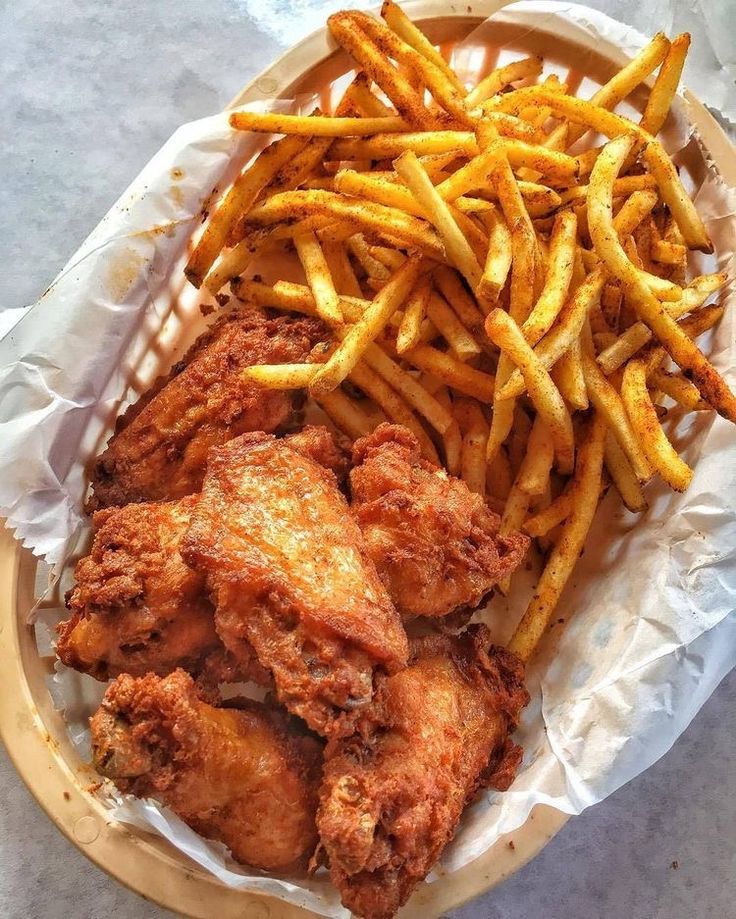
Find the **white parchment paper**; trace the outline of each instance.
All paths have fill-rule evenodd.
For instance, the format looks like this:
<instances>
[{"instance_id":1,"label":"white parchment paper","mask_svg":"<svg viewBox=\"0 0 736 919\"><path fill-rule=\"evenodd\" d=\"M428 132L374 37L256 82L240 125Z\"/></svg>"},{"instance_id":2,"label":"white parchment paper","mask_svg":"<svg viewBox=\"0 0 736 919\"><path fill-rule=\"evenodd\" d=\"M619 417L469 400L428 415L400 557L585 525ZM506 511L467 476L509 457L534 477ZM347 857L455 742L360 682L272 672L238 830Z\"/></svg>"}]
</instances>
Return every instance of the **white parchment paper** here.
<instances>
[{"instance_id":1,"label":"white parchment paper","mask_svg":"<svg viewBox=\"0 0 736 919\"><path fill-rule=\"evenodd\" d=\"M656 761L678 737L736 659L736 437L733 427L710 413L697 413L673 425L674 437L697 472L685 496L654 486L649 490L650 510L640 519L628 514L612 493L598 512L588 546L560 607L560 619L570 620L553 654L550 647L528 675L533 698L518 734L526 753L517 781L507 793L481 795L467 813L432 882L479 856L502 834L521 827L535 803L547 803L571 815L602 799ZM257 139L231 130L222 114L182 127L153 159L68 264L49 290L0 343L0 512L28 547L61 570L86 522L80 510L85 489L84 462L101 445L132 377L143 383L156 372L162 354L151 354L152 341L174 354L202 328L195 293L178 289L187 244L213 186L223 187L260 144ZM323 874L312 879L274 880L235 865L221 846L201 839L165 809L151 803L119 798L106 789L116 818L161 834L228 885L266 891L326 916L347 916ZM647 41L639 33L592 10L566 3L524 1L497 13L498 19L563 36L585 48L597 48L622 64ZM700 270L734 270L735 191L706 165L681 101L664 138L671 153L702 168L696 202L716 246L717 258L701 259ZM86 719L101 692L100 685L60 666L50 690L65 710L73 738L83 752L88 741ZM731 307L713 337L710 354L732 383L736 382L736 314ZM527 599L521 584L508 600L495 599L485 615L498 641L507 639ZM472 35L455 50L456 65L472 73L478 42ZM59 614L44 613L44 620L53 625Z\"/></svg>"}]
</instances>

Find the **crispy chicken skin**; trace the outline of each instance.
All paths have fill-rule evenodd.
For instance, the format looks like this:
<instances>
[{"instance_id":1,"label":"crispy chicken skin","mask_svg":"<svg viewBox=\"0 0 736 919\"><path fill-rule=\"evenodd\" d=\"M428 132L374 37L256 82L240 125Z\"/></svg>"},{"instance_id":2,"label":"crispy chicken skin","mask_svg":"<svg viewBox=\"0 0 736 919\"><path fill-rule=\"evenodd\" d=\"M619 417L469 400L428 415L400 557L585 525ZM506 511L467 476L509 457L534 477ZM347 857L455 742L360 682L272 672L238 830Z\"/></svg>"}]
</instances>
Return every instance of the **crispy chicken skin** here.
<instances>
[{"instance_id":1,"label":"crispy chicken skin","mask_svg":"<svg viewBox=\"0 0 736 919\"><path fill-rule=\"evenodd\" d=\"M181 541L188 527L197 498L191 496L174 502L139 504L99 511L94 516L94 537L90 553L78 562L75 572L76 584L67 596L67 606L72 612L71 618L58 626L57 656L67 665L104 681L122 672L141 675L150 671L164 675L178 666L193 670L198 669L208 655L221 646L214 624L213 608L205 593L203 576L186 565L180 553Z\"/></svg>"},{"instance_id":2,"label":"crispy chicken skin","mask_svg":"<svg viewBox=\"0 0 736 919\"><path fill-rule=\"evenodd\" d=\"M352 509L363 532L370 555L398 610L404 618L445 616L459 609L476 607L496 583L511 573L522 560L529 542L528 537L517 533L499 537L499 517L488 508L480 496L470 491L464 482L423 459L416 437L403 426L383 424L369 435L355 442L353 458L355 465L350 475Z\"/></svg>"},{"instance_id":3,"label":"crispy chicken skin","mask_svg":"<svg viewBox=\"0 0 736 919\"><path fill-rule=\"evenodd\" d=\"M163 679L152 674L137 679L124 674L109 686L100 708L91 719L93 758L97 771L113 780L121 791L159 800L205 837L219 840L229 847L236 860L267 871L285 872L304 867L317 843L314 823L321 758L321 743L304 733L296 721L278 710L250 700L238 700L237 707L214 707L201 700L191 677L179 669Z\"/></svg>"},{"instance_id":4,"label":"crispy chicken skin","mask_svg":"<svg viewBox=\"0 0 736 919\"><path fill-rule=\"evenodd\" d=\"M232 310L216 321L197 341L170 373L126 412L103 453L97 458L92 474L93 495L88 503L88 510L134 502L175 499L200 490L208 449L247 431L280 431L292 421L297 394L267 389L240 379L239 371L252 364L302 362L313 345L326 333L323 324L317 319L280 317L271 320L254 311Z\"/></svg>"},{"instance_id":5,"label":"crispy chicken skin","mask_svg":"<svg viewBox=\"0 0 736 919\"><path fill-rule=\"evenodd\" d=\"M347 730L350 717L372 699L375 670L392 672L405 664L408 644L402 625L366 551L364 540L332 473L285 442L265 434L246 434L210 451L203 491L181 550L188 563L205 574L215 609L216 628L227 649L238 659L245 644L253 647L261 664L272 672L279 701L324 736Z\"/></svg>"},{"instance_id":6,"label":"crispy chicken skin","mask_svg":"<svg viewBox=\"0 0 736 919\"><path fill-rule=\"evenodd\" d=\"M509 738L529 697L523 685L523 666L510 652L491 646L485 626L472 626L460 636L435 635L412 641L409 668L380 680L373 706L364 713L351 736L328 741L317 822L321 843L329 859L331 876L345 906L364 919L389 919L402 906L439 857L446 844L452 839L463 809L480 788L490 786L504 791L511 783L523 752Z\"/></svg>"}]
</instances>

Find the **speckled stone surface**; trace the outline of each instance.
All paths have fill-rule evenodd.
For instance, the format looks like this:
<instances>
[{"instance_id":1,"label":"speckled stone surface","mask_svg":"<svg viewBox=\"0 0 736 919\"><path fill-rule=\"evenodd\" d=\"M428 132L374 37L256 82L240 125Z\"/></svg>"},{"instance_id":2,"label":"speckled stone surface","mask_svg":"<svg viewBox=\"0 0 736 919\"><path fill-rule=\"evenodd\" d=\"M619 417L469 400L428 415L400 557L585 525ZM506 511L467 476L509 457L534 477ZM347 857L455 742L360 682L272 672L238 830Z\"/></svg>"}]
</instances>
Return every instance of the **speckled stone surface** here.
<instances>
[{"instance_id":1,"label":"speckled stone surface","mask_svg":"<svg viewBox=\"0 0 736 919\"><path fill-rule=\"evenodd\" d=\"M155 4L140 0L9 0L0 6L0 86L0 202L3 218L0 228L0 309L20 308L40 295L65 261L164 140L182 122L218 110L249 79L308 28L316 9L337 9L338 3L309 0L160 0ZM496 890L453 913L453 919L682 919L736 916L736 706L736 675L731 673L665 759L603 803L573 820L534 862ZM60 835L30 797L5 755L0 752L0 919L150 919L172 915L136 897L103 874ZM733 51L710 15L704 20L700 0L679 4L673 17L665 0L649 4L600 0L592 4L644 30L689 28L697 42L720 49L724 66L733 65ZM709 6L725 11L733 0Z\"/></svg>"}]
</instances>

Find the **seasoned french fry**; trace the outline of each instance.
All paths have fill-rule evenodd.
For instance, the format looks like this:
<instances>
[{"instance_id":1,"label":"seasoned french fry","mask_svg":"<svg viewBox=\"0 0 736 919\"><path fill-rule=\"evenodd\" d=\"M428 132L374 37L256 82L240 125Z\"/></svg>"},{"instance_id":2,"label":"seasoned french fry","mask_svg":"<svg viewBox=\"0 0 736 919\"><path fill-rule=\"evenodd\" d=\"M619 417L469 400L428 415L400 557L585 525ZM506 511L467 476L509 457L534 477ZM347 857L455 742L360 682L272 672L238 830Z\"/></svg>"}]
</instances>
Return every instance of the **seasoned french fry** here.
<instances>
[{"instance_id":1,"label":"seasoned french fry","mask_svg":"<svg viewBox=\"0 0 736 919\"><path fill-rule=\"evenodd\" d=\"M394 162L395 169L403 178L419 205L424 208L442 240L450 261L460 270L470 285L472 290L476 292L482 271L470 244L460 230L447 205L432 184L422 166L413 152L407 151Z\"/></svg>"},{"instance_id":2,"label":"seasoned french fry","mask_svg":"<svg viewBox=\"0 0 736 919\"><path fill-rule=\"evenodd\" d=\"M453 70L434 46L393 0L385 0L381 9L381 15L392 30L409 45L439 69L462 96L466 95L466 91L463 85Z\"/></svg>"},{"instance_id":3,"label":"seasoned french fry","mask_svg":"<svg viewBox=\"0 0 736 919\"><path fill-rule=\"evenodd\" d=\"M267 199L278 193L298 188L309 177L313 175L315 170L322 162L325 154L333 141L329 138L312 137L306 144L295 156L284 164L265 188L263 197Z\"/></svg>"},{"instance_id":4,"label":"seasoned french fry","mask_svg":"<svg viewBox=\"0 0 736 919\"><path fill-rule=\"evenodd\" d=\"M453 415L444 408L419 382L396 363L376 344L372 342L363 354L364 362L383 378L417 413L424 417L442 436L454 421Z\"/></svg>"},{"instance_id":5,"label":"seasoned french fry","mask_svg":"<svg viewBox=\"0 0 736 919\"><path fill-rule=\"evenodd\" d=\"M338 388L324 395L316 401L329 417L335 426L354 441L370 433L374 426L371 419L359 404L338 387Z\"/></svg>"},{"instance_id":6,"label":"seasoned french fry","mask_svg":"<svg viewBox=\"0 0 736 919\"><path fill-rule=\"evenodd\" d=\"M597 361L605 374L609 375L622 365L652 339L652 331L642 322L637 322L622 333L614 344L598 355ZM699 309L712 293L720 289L726 282L726 274L712 274L698 277L684 290L681 300L672 304L667 304L668 313L674 320L688 312Z\"/></svg>"},{"instance_id":7,"label":"seasoned french fry","mask_svg":"<svg viewBox=\"0 0 736 919\"><path fill-rule=\"evenodd\" d=\"M241 173L216 209L211 215L203 233L190 257L184 270L187 278L198 289L224 246L235 221L250 208L260 192L284 164L302 149L307 142L306 138L285 138L264 149L253 162Z\"/></svg>"},{"instance_id":8,"label":"seasoned french fry","mask_svg":"<svg viewBox=\"0 0 736 919\"><path fill-rule=\"evenodd\" d=\"M646 174L627 176L617 179L614 184L613 193L614 198L622 196L632 196L634 192L655 189L657 184L653 176ZM559 192L560 203L566 205L586 198L589 190L589 185L578 185ZM618 231L623 235L632 232L633 228ZM654 201L655 205L657 198L655 194Z\"/></svg>"},{"instance_id":9,"label":"seasoned french fry","mask_svg":"<svg viewBox=\"0 0 736 919\"><path fill-rule=\"evenodd\" d=\"M557 526L565 521L572 514L574 497L571 490L567 490L545 507L536 513L528 517L523 524L523 529L530 537L537 538L544 536Z\"/></svg>"},{"instance_id":10,"label":"seasoned french fry","mask_svg":"<svg viewBox=\"0 0 736 919\"><path fill-rule=\"evenodd\" d=\"M528 513L531 502L531 496L519 487L519 477L523 474L528 455L527 453L517 476L507 496L504 506L499 527L499 535L506 535L520 531ZM511 576L507 576L500 581L498 585L500 592L504 595L508 595L511 583Z\"/></svg>"},{"instance_id":11,"label":"seasoned french fry","mask_svg":"<svg viewBox=\"0 0 736 919\"><path fill-rule=\"evenodd\" d=\"M269 389L287 390L304 388L310 385L321 368L321 364L275 364L271 365L255 365L245 368L241 373L242 380L257 383Z\"/></svg>"},{"instance_id":12,"label":"seasoned french fry","mask_svg":"<svg viewBox=\"0 0 736 919\"><path fill-rule=\"evenodd\" d=\"M544 492L548 484L554 458L554 444L548 428L539 415L532 426L527 445L526 455L516 479L516 486L522 492L530 496L540 495ZM517 529L521 526L520 522Z\"/></svg>"},{"instance_id":13,"label":"seasoned french fry","mask_svg":"<svg viewBox=\"0 0 736 919\"><path fill-rule=\"evenodd\" d=\"M702 220L681 183L676 168L660 144L653 143L644 148L643 157L651 173L657 181L661 197L669 208L676 221L688 248L701 250L705 252L712 252L713 248Z\"/></svg>"},{"instance_id":14,"label":"seasoned french fry","mask_svg":"<svg viewBox=\"0 0 736 919\"><path fill-rule=\"evenodd\" d=\"M595 357L584 348L582 356L583 370L590 400L599 415L603 417L628 458L639 481L646 482L652 476L652 468L635 435L620 396L618 392L601 371L596 362Z\"/></svg>"},{"instance_id":15,"label":"seasoned french fry","mask_svg":"<svg viewBox=\"0 0 736 919\"><path fill-rule=\"evenodd\" d=\"M231 112L229 119L230 125L237 130L274 134L332 137L340 137L369 136L375 134L408 131L410 126L400 116L360 117L311 116L241 111Z\"/></svg>"},{"instance_id":16,"label":"seasoned french fry","mask_svg":"<svg viewBox=\"0 0 736 919\"><path fill-rule=\"evenodd\" d=\"M629 461L614 435L609 430L606 435L605 448L605 466L625 506L633 513L639 513L647 509L647 504L638 479L631 466Z\"/></svg>"},{"instance_id":17,"label":"seasoned french fry","mask_svg":"<svg viewBox=\"0 0 736 919\"><path fill-rule=\"evenodd\" d=\"M489 243L488 252L478 290L479 296L484 303L494 303L498 298L506 283L512 264L513 252L512 235L506 224L494 210L481 216L489 231Z\"/></svg>"},{"instance_id":18,"label":"seasoned french fry","mask_svg":"<svg viewBox=\"0 0 736 919\"><path fill-rule=\"evenodd\" d=\"M427 312L427 308L431 293L431 279L428 275L419 281L410 294L405 306L400 325L397 333L396 350L401 355L420 343L422 324Z\"/></svg>"},{"instance_id":19,"label":"seasoned french fry","mask_svg":"<svg viewBox=\"0 0 736 919\"><path fill-rule=\"evenodd\" d=\"M530 658L546 630L558 601L582 550L598 504L600 490L606 427L602 418L596 414L581 445L572 486L572 510L552 551L537 585L532 599L508 646L510 650L516 654L524 661Z\"/></svg>"},{"instance_id":20,"label":"seasoned french fry","mask_svg":"<svg viewBox=\"0 0 736 919\"><path fill-rule=\"evenodd\" d=\"M600 297L605 278L605 272L599 267L588 276L564 306L556 324L535 348L535 353L545 369L550 370L576 342L582 330L587 314ZM525 390L525 384L520 371L514 370L506 384L498 390L497 400L504 400L522 395Z\"/></svg>"},{"instance_id":21,"label":"seasoned french fry","mask_svg":"<svg viewBox=\"0 0 736 919\"><path fill-rule=\"evenodd\" d=\"M544 146L531 144L524 141L511 138L504 138L503 142L509 162L514 169L528 168L540 173L552 184L569 185L574 183L578 177L579 167L575 158L566 154Z\"/></svg>"},{"instance_id":22,"label":"seasoned french fry","mask_svg":"<svg viewBox=\"0 0 736 919\"><path fill-rule=\"evenodd\" d=\"M408 150L420 155L452 153L457 156L472 156L478 153L478 149L474 134L468 131L438 130L434 131L401 133L378 135L363 139L342 139L333 142L329 153L330 159L342 161L373 160L393 158Z\"/></svg>"},{"instance_id":23,"label":"seasoned french fry","mask_svg":"<svg viewBox=\"0 0 736 919\"><path fill-rule=\"evenodd\" d=\"M591 191L588 202L591 233L596 251L612 274L624 283L628 295L632 297L639 315L666 348L673 359L682 369L687 371L707 402L729 420L736 422L736 399L721 376L653 295L623 250L613 227L611 215L611 187L621 165L631 151L632 140L629 135L609 142L601 153L591 174Z\"/></svg>"},{"instance_id":24,"label":"seasoned french fry","mask_svg":"<svg viewBox=\"0 0 736 919\"><path fill-rule=\"evenodd\" d=\"M529 344L533 346L544 336L556 319L567 297L572 277L577 229L577 219L573 211L564 211L556 217L550 242L549 256L544 287L530 314L521 326L522 333Z\"/></svg>"},{"instance_id":25,"label":"seasoned french fry","mask_svg":"<svg viewBox=\"0 0 736 919\"><path fill-rule=\"evenodd\" d=\"M453 416L453 422L445 431L442 437L445 466L451 475L459 476L461 467L462 441L462 435L457 421ZM454 406L447 387L430 374L422 373L422 383L427 390L431 392L444 408L452 414Z\"/></svg>"},{"instance_id":26,"label":"seasoned french fry","mask_svg":"<svg viewBox=\"0 0 736 919\"><path fill-rule=\"evenodd\" d=\"M465 104L469 111L476 107L486 100L497 94L508 85L521 80L538 76L542 71L543 62L541 57L530 57L506 65L496 69L482 79L472 91L468 93L465 99Z\"/></svg>"},{"instance_id":27,"label":"seasoned french fry","mask_svg":"<svg viewBox=\"0 0 736 919\"><path fill-rule=\"evenodd\" d=\"M348 328L340 344L312 381L310 387L310 393L317 397L336 388L348 375L358 362L368 346L380 333L392 315L403 302L417 280L421 266L421 258L412 255L398 270L374 299L359 320Z\"/></svg>"},{"instance_id":28,"label":"seasoned french fry","mask_svg":"<svg viewBox=\"0 0 736 919\"><path fill-rule=\"evenodd\" d=\"M422 453L429 461L439 465L439 457L433 443L416 417L401 396L397 393L374 371L362 363L358 363L350 373L349 379L378 405L391 421L408 427L418 439Z\"/></svg>"},{"instance_id":29,"label":"seasoned french fry","mask_svg":"<svg viewBox=\"0 0 736 919\"><path fill-rule=\"evenodd\" d=\"M493 376L470 367L450 355L428 345L421 345L406 352L403 357L414 366L435 376L452 389L475 398L484 403L490 403L493 399L495 381Z\"/></svg>"},{"instance_id":30,"label":"seasoned french fry","mask_svg":"<svg viewBox=\"0 0 736 919\"><path fill-rule=\"evenodd\" d=\"M466 483L471 491L484 496L486 491L486 467L485 450L488 434L488 425L479 404L471 399L458 399L455 404L455 413L462 433L461 466L460 476Z\"/></svg>"},{"instance_id":31,"label":"seasoned french fry","mask_svg":"<svg viewBox=\"0 0 736 919\"><path fill-rule=\"evenodd\" d=\"M333 279L335 288L339 294L355 297L362 298L362 291L349 257L345 242L340 241L326 242L322 247L323 253Z\"/></svg>"},{"instance_id":32,"label":"seasoned french fry","mask_svg":"<svg viewBox=\"0 0 736 919\"><path fill-rule=\"evenodd\" d=\"M575 449L571 418L563 400L548 373L524 338L519 328L510 316L500 309L495 309L486 319L486 330L489 337L520 369L532 402L548 428L554 444L557 464L561 472L568 473L573 470Z\"/></svg>"},{"instance_id":33,"label":"seasoned french fry","mask_svg":"<svg viewBox=\"0 0 736 919\"><path fill-rule=\"evenodd\" d=\"M430 320L446 340L461 362L480 355L482 349L472 335L465 327L447 303L444 298L432 291L426 306L427 315Z\"/></svg>"},{"instance_id":34,"label":"seasoned french fry","mask_svg":"<svg viewBox=\"0 0 736 919\"><path fill-rule=\"evenodd\" d=\"M661 370L657 370L649 375L648 380L649 385L662 392L690 411L710 410L710 406L703 401L697 388L691 383L680 375Z\"/></svg>"},{"instance_id":35,"label":"seasoned french fry","mask_svg":"<svg viewBox=\"0 0 736 919\"><path fill-rule=\"evenodd\" d=\"M646 363L638 358L628 363L624 369L621 396L631 425L651 465L675 491L684 491L688 487L694 472L677 454L661 426L647 388L647 374Z\"/></svg>"},{"instance_id":36,"label":"seasoned french fry","mask_svg":"<svg viewBox=\"0 0 736 919\"><path fill-rule=\"evenodd\" d=\"M535 126L517 116L511 115L501 112L490 112L485 117L489 119L494 125L501 136L512 138L525 141L529 143L534 143L538 141L539 133Z\"/></svg>"},{"instance_id":37,"label":"seasoned french fry","mask_svg":"<svg viewBox=\"0 0 736 919\"><path fill-rule=\"evenodd\" d=\"M351 236L347 241L348 249L360 264L370 279L387 280L391 274L390 270L371 253L369 245L362 234L357 233Z\"/></svg>"},{"instance_id":38,"label":"seasoned french fry","mask_svg":"<svg viewBox=\"0 0 736 919\"><path fill-rule=\"evenodd\" d=\"M683 33L674 39L661 66L653 87L649 94L645 111L640 123L642 128L653 135L657 135L663 126L666 119L680 79L690 43L690 37L689 33Z\"/></svg>"},{"instance_id":39,"label":"seasoned french fry","mask_svg":"<svg viewBox=\"0 0 736 919\"><path fill-rule=\"evenodd\" d=\"M483 332L484 316L480 311L474 300L467 291L456 271L446 266L440 266L433 271L433 279L440 292L453 309L464 326L474 334Z\"/></svg>"},{"instance_id":40,"label":"seasoned french fry","mask_svg":"<svg viewBox=\"0 0 736 919\"><path fill-rule=\"evenodd\" d=\"M266 202L250 212L247 219L249 223L262 226L301 216L320 214L331 216L354 224L355 232L365 231L383 237L387 234L400 239L409 246L415 246L440 261L444 261L444 250L442 244L433 231L423 221L394 209L356 198L345 198L339 194L318 190L285 192L275 195Z\"/></svg>"},{"instance_id":41,"label":"seasoned french fry","mask_svg":"<svg viewBox=\"0 0 736 919\"><path fill-rule=\"evenodd\" d=\"M553 381L568 404L572 409L585 410L589 407L589 402L582 363L582 347L579 339L572 343L570 347L557 361L550 372Z\"/></svg>"},{"instance_id":42,"label":"seasoned french fry","mask_svg":"<svg viewBox=\"0 0 736 919\"><path fill-rule=\"evenodd\" d=\"M680 244L674 243L668 240L660 239L653 241L650 255L654 261L667 265L679 265L683 263L687 256L687 251L685 246Z\"/></svg>"},{"instance_id":43,"label":"seasoned french fry","mask_svg":"<svg viewBox=\"0 0 736 919\"><path fill-rule=\"evenodd\" d=\"M364 71L360 70L346 90L342 100L345 105L350 107L364 117L382 117L394 114L392 110L371 91L372 81Z\"/></svg>"},{"instance_id":44,"label":"seasoned french fry","mask_svg":"<svg viewBox=\"0 0 736 919\"><path fill-rule=\"evenodd\" d=\"M380 204L396 208L416 217L427 219L426 211L418 204L409 190L403 185L389 179L365 173L361 173L346 169L337 173L334 179L335 190L348 195L365 198Z\"/></svg>"},{"instance_id":45,"label":"seasoned french fry","mask_svg":"<svg viewBox=\"0 0 736 919\"><path fill-rule=\"evenodd\" d=\"M307 278L309 286L313 293L318 315L329 324L340 323L343 319L338 297L330 270L317 238L313 232L309 231L294 236L294 243L301 263Z\"/></svg>"},{"instance_id":46,"label":"seasoned french fry","mask_svg":"<svg viewBox=\"0 0 736 919\"><path fill-rule=\"evenodd\" d=\"M331 33L336 40L358 63L368 75L384 92L394 105L398 113L409 123L425 129L433 127L437 119L425 106L421 96L411 82L394 67L386 57L369 39L365 32L355 21L353 14L348 12L338 12L328 18L327 23Z\"/></svg>"},{"instance_id":47,"label":"seasoned french fry","mask_svg":"<svg viewBox=\"0 0 736 919\"><path fill-rule=\"evenodd\" d=\"M505 502L508 497L513 485L513 475L510 462L503 446L495 455L492 463L487 464L486 483L486 493L500 501Z\"/></svg>"}]
</instances>

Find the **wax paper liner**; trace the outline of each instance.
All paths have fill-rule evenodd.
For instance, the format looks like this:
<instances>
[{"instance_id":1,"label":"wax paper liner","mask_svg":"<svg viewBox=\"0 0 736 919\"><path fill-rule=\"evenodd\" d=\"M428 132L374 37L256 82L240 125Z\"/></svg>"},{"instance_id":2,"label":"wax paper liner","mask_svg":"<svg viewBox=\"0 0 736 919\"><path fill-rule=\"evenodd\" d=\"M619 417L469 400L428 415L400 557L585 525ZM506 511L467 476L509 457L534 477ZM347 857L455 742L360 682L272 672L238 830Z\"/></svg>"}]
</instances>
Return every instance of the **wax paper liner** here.
<instances>
[{"instance_id":1,"label":"wax paper liner","mask_svg":"<svg viewBox=\"0 0 736 919\"><path fill-rule=\"evenodd\" d=\"M534 804L547 803L571 815L600 800L655 762L678 737L736 659L736 564L736 440L732 426L710 413L695 413L672 426L673 437L697 472L685 496L649 487L650 510L639 519L627 513L612 493L599 509L585 553L559 607L559 618L571 620L557 642L552 640L528 675L533 698L517 736L527 752L517 780L505 794L483 793L466 812L456 837L429 880L434 883L487 850L501 834L522 826ZM84 244L46 294L0 344L0 510L26 545L60 567L64 587L71 575L67 560L86 524L80 510L85 486L84 463L102 444L123 397L142 390L161 365L175 357L203 326L196 295L180 281L188 241L214 187L222 188L259 145L258 139L231 131L223 115L182 127L157 155ZM311 879L275 880L233 864L222 846L202 840L163 807L118 796L105 786L115 818L158 833L228 885L266 891L326 916L346 916L323 874ZM732 275L736 195L719 177L686 120L686 106L680 100L664 138L669 149L693 174L698 206L716 246L718 267ZM494 19L549 31L623 62L646 42L640 34L589 9L569 4L524 2L502 10ZM88 754L87 719L104 687L60 666L49 687L83 756ZM495 598L483 615L498 641L506 640L523 610L533 572L520 579L508 600ZM712 337L709 350L716 365L734 382L735 318L731 308ZM470 74L477 65L479 43L493 34L487 23L455 49L455 66ZM714 270L716 258L695 257L698 270ZM300 100L275 104L290 111L308 105ZM60 614L44 613L44 623L52 626Z\"/></svg>"}]
</instances>

